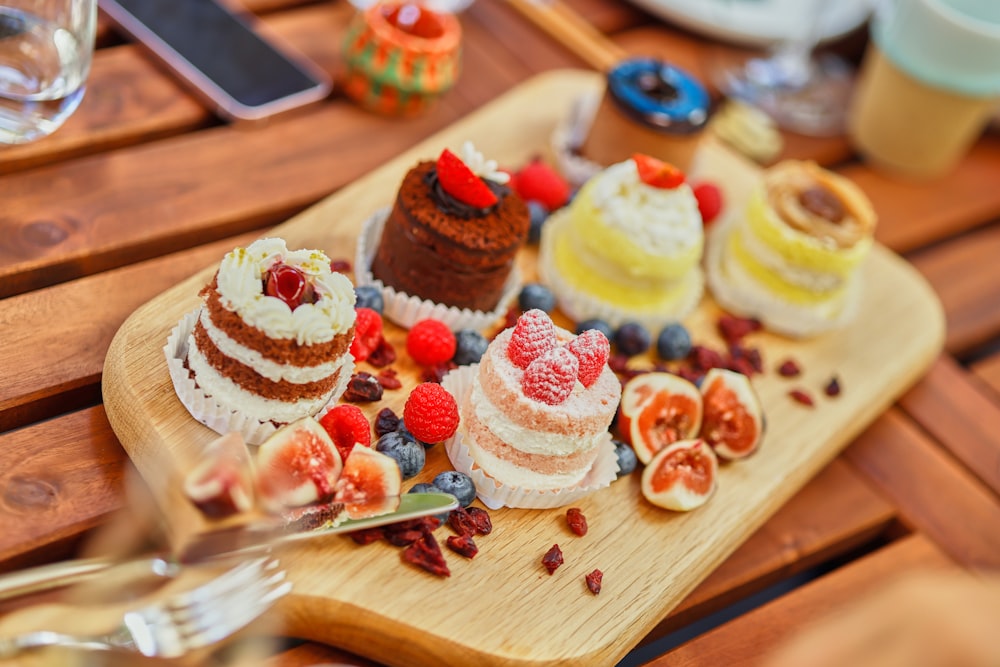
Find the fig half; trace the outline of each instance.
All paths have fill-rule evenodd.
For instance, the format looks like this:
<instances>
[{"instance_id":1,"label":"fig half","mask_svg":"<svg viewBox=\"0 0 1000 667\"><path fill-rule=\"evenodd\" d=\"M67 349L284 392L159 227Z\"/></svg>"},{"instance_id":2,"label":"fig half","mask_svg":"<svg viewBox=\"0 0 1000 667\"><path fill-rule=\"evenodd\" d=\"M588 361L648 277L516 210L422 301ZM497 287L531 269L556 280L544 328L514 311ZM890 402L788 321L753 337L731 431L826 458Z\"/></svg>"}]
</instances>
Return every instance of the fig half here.
<instances>
[{"instance_id":1,"label":"fig half","mask_svg":"<svg viewBox=\"0 0 1000 667\"><path fill-rule=\"evenodd\" d=\"M664 372L652 372L639 375L628 381L623 389L619 427L622 437L631 444L640 462L647 464L658 451L675 442L696 437L702 424L702 395L692 382L675 374Z\"/></svg>"},{"instance_id":2,"label":"fig half","mask_svg":"<svg viewBox=\"0 0 1000 667\"><path fill-rule=\"evenodd\" d=\"M243 437L238 433L232 432L215 439L207 445L198 464L184 479L184 493L204 515L213 519L220 519L242 512L250 511L254 505L254 472L252 460Z\"/></svg>"},{"instance_id":3,"label":"fig half","mask_svg":"<svg viewBox=\"0 0 1000 667\"><path fill-rule=\"evenodd\" d=\"M358 519L381 515L395 510L399 506L402 478L400 468L395 459L376 450L366 447L355 447L348 458L336 487L335 500L344 504L349 519Z\"/></svg>"},{"instance_id":4,"label":"fig half","mask_svg":"<svg viewBox=\"0 0 1000 667\"><path fill-rule=\"evenodd\" d=\"M703 505L714 492L717 485L718 460L712 448L701 438L675 442L656 453L643 471L641 486L643 495L650 503L663 508L676 511L688 511Z\"/></svg>"},{"instance_id":5,"label":"fig half","mask_svg":"<svg viewBox=\"0 0 1000 667\"><path fill-rule=\"evenodd\" d=\"M756 451L762 439L763 425L763 414L759 400L748 376L729 370L712 368L706 375L701 386L704 412L700 435L719 456L729 460L745 458Z\"/></svg>"},{"instance_id":6,"label":"fig half","mask_svg":"<svg viewBox=\"0 0 1000 667\"><path fill-rule=\"evenodd\" d=\"M269 512L280 513L286 509L329 500L333 497L336 483L344 466L340 454L324 428L314 418L306 417L280 428L259 447L257 459L257 471L258 487L263 508Z\"/></svg>"}]
</instances>

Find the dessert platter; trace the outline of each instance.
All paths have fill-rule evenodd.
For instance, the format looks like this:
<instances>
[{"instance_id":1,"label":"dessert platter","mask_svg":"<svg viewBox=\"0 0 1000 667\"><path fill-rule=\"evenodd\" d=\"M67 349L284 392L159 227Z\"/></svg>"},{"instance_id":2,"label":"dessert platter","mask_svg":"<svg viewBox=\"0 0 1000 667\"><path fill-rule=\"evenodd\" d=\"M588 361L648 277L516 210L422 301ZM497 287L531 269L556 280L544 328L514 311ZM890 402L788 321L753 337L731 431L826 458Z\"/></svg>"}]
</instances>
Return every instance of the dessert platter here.
<instances>
[{"instance_id":1,"label":"dessert platter","mask_svg":"<svg viewBox=\"0 0 1000 667\"><path fill-rule=\"evenodd\" d=\"M641 472L600 480L570 503L518 499L486 503L491 496L477 487L481 498L472 504L488 508L493 532L476 537L478 552L473 559L446 552L450 576L435 576L401 559L400 550L383 542L363 545L342 536L289 546L282 552L294 590L280 605L286 634L334 644L389 665L613 665L749 536L921 375L942 347L944 325L940 305L930 288L909 264L871 240L865 210L831 213L859 218L865 262L837 248L804 248L768 234L764 221L743 230L741 221L763 178L760 168L708 139L701 143L688 174L711 179L723 190L726 206L710 233L726 234L717 268L707 267L704 289L699 267L686 267L683 276L660 276L667 289L700 294L676 312L693 338L709 346L723 346L716 324L722 313L709 288L713 280L744 288L751 282L733 271L753 272L756 261L787 249L814 272L790 271L790 284L767 282L764 299L777 294L816 304L809 317L780 319L788 333L752 332L766 371L753 376L754 423L767 429L745 451L728 455L713 470L718 486L707 502L693 510L644 495ZM376 213L392 206L398 189L414 166L468 140L503 167L525 164L548 151L553 130L569 115L577 98L601 94L602 76L574 70L543 73L266 234L271 241L251 245L250 259L267 257L281 238L288 248L316 248L326 253L296 258L320 295L307 298L303 318L324 306L334 335L310 344L330 347L334 361L304 379L318 397L340 396L345 369L344 338L353 327L363 328L336 296L345 292L344 281L310 262L355 258L359 236ZM461 367L443 380L458 396L461 424L455 437L427 448L425 465L401 490L458 467L462 448L504 452L503 439L482 422L523 419L569 435L558 441L573 450L554 473L575 483L586 468L578 462L600 461L621 388L605 363L588 365L587 359L602 358L596 335L573 335L574 321L557 309L551 317L523 314L512 331L497 336L479 366ZM121 327L107 355L103 379L105 407L116 434L168 517L175 536L191 531L206 521L184 493L184 477L197 468L208 444L230 425L208 427L191 415L205 408L187 407L180 397L163 352L172 331L185 322L210 351L211 318L190 317L203 304L201 293L219 270L219 263L207 268L141 307ZM386 390L378 402L358 404L370 421L386 406L401 416L424 372L407 351L407 330L386 318L384 339L401 352L392 365L403 387ZM540 265L539 245L527 244L515 256L511 274L531 283L552 267L565 269L566 303L579 303L579 284L567 261ZM717 387L750 391L720 371L689 392L707 416L717 403L711 394ZM574 395L552 396L564 363L537 370L536 363L568 359ZM565 238L542 239L541 253L596 253L599 247L563 249ZM849 324L827 314L843 310L837 301L856 280ZM791 380L775 370L782 360L794 359L801 371ZM516 483L523 478L515 466L496 466L497 477ZM549 405L519 410L522 390ZM491 284L499 300L508 287L509 276L497 275ZM808 388L814 404L792 399L795 387ZM391 269L374 259L374 278L390 278ZM643 402L642 393L625 388L625 402ZM596 595L592 573L604 573ZM839 393L822 390L835 377ZM581 202L602 196L595 186ZM218 284L218 291L232 295L233 285ZM557 222L554 233L579 221ZM733 311L748 297L734 296ZM782 175L776 190L796 173ZM204 292L210 305L215 285Z\"/></svg>"}]
</instances>

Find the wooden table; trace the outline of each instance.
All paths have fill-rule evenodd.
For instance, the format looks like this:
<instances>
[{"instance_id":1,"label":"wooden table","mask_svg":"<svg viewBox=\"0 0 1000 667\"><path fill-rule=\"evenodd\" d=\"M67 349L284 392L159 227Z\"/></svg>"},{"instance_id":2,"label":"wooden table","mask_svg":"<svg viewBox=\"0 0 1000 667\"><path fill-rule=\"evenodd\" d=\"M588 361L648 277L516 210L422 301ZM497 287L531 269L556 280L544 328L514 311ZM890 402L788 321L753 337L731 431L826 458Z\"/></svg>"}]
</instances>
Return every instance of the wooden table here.
<instances>
[{"instance_id":1,"label":"wooden table","mask_svg":"<svg viewBox=\"0 0 1000 667\"><path fill-rule=\"evenodd\" d=\"M74 557L82 541L123 505L129 462L110 427L102 406L100 383L106 350L118 327L133 310L172 285L326 196L540 71L588 65L499 0L478 0L461 18L465 32L464 72L456 88L428 115L401 122L368 115L338 96L305 113L250 130L226 126L104 24L86 96L79 110L56 135L35 144L0 151L0 342L0 571ZM888 576L927 567L1000 569L1000 265L994 260L1000 252L1000 136L985 134L952 176L918 186L890 181L856 159L843 138L813 139L787 134L784 157L810 157L852 178L871 196L880 217L877 239L912 262L938 292L949 323L945 350L926 375L727 560L626 658L629 664L752 664L802 624L868 591ZM721 46L666 25L624 3L606 0L573 0L568 3L626 53L661 55L704 77ZM352 8L344 1L255 0L247 3L271 26L332 73L338 68L338 41ZM338 661L363 666L372 662L317 644L288 642L267 664L300 665ZM864 35L839 45L856 58Z\"/></svg>"}]
</instances>

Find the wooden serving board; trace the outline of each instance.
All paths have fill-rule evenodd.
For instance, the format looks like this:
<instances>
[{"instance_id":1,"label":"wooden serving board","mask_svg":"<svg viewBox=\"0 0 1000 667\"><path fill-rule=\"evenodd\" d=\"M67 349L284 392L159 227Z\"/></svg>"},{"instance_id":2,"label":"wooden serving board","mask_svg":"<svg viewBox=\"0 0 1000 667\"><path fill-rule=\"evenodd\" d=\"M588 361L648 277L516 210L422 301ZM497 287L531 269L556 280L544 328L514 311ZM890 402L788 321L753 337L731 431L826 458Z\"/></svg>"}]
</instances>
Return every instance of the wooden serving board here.
<instances>
[{"instance_id":1,"label":"wooden serving board","mask_svg":"<svg viewBox=\"0 0 1000 667\"><path fill-rule=\"evenodd\" d=\"M478 539L480 554L471 561L445 550L452 577L439 579L401 561L400 549L382 543L361 547L344 537L292 548L283 558L296 589L282 606L287 634L328 642L391 665L611 665L626 653L724 559L925 371L942 346L945 322L936 296L912 266L878 245L863 269L865 289L859 318L846 330L801 343L759 332L749 341L761 349L768 372L753 378L768 420L762 449L750 459L721 467L718 491L705 506L685 515L654 508L641 497L638 472L577 503L589 521L589 534L578 538L567 529L563 510L500 510L492 512L494 533ZM104 372L104 405L115 432L176 527L191 525L197 515L180 494L180 479L215 434L191 418L174 395L161 348L178 319L199 305L197 293L217 267L211 266L138 309L123 325L109 349ZM592 72L558 71L540 75L272 231L296 247L323 248L331 257L353 258L356 233L372 211L390 203L406 170L419 160L435 158L445 145L457 149L466 138L503 165L517 166L546 149L551 132L579 95L600 93L603 77ZM707 141L694 170L723 186L728 214L737 214L759 175L757 167ZM419 372L405 356L405 332L387 325L387 337L402 354L395 365L406 385L365 410L372 416L386 404L399 412ZM713 327L719 311L708 296L686 323L698 342L721 348ZM429 449L426 470L404 487L451 467L442 446ZM556 542L565 554L565 564L550 576L540 564L541 556ZM792 381L773 371L786 357L796 358L805 373ZM587 590L583 577L597 567L605 573L603 591L596 597ZM817 400L812 409L791 401L786 392L795 386L807 389ZM825 397L821 388L835 374L844 390L837 398ZM535 276L533 247L519 257L526 276ZM441 543L450 529L437 532Z\"/></svg>"}]
</instances>

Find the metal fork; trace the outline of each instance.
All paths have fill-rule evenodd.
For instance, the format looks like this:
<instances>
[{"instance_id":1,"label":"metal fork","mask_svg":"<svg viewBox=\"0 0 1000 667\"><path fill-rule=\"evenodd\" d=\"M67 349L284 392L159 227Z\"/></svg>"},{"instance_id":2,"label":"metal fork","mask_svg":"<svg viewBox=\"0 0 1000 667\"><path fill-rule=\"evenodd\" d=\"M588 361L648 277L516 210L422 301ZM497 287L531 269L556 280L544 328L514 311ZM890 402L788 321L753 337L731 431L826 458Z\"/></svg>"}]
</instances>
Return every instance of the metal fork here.
<instances>
[{"instance_id":1,"label":"metal fork","mask_svg":"<svg viewBox=\"0 0 1000 667\"><path fill-rule=\"evenodd\" d=\"M58 647L102 651L115 649L135 652L148 657L178 658L193 650L213 644L240 630L263 613L275 602L290 591L291 585L275 559L261 558L242 563L196 588L127 612L117 627L103 635L77 636L55 631L37 631L10 638L0 638L0 659L11 658L27 650L48 647Z\"/></svg>"}]
</instances>

